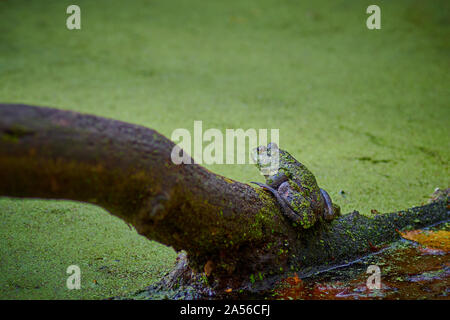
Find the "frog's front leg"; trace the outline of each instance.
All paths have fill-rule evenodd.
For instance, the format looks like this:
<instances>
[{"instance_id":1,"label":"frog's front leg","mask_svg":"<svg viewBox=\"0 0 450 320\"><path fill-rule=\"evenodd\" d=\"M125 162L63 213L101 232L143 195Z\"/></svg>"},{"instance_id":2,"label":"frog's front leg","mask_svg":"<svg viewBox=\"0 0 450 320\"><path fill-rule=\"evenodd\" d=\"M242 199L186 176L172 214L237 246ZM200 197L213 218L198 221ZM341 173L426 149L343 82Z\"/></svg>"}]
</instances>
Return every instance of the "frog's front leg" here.
<instances>
[{"instance_id":1,"label":"frog's front leg","mask_svg":"<svg viewBox=\"0 0 450 320\"><path fill-rule=\"evenodd\" d=\"M275 175L269 176L266 177L266 181L269 186L275 189L279 189L277 188L283 183L287 181L288 181L288 177L286 175L283 171L279 170Z\"/></svg>"},{"instance_id":2,"label":"frog's front leg","mask_svg":"<svg viewBox=\"0 0 450 320\"><path fill-rule=\"evenodd\" d=\"M276 190L270 186L262 183L256 182L251 182L272 193L275 197L277 201L282 208L282 213L290 220L295 223L297 223L299 218L299 216L294 212L290 206L290 205L285 199L281 197L277 190Z\"/></svg>"}]
</instances>

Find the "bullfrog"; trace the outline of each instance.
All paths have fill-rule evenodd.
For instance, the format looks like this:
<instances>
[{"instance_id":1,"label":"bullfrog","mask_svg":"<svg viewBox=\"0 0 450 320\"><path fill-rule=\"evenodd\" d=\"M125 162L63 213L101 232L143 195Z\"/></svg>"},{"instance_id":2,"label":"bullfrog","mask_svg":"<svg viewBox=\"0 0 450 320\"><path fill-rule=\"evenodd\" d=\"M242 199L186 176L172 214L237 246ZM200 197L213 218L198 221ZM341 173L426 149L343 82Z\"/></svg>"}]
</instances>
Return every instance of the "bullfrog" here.
<instances>
[{"instance_id":1,"label":"bullfrog","mask_svg":"<svg viewBox=\"0 0 450 320\"><path fill-rule=\"evenodd\" d=\"M312 227L318 220L330 221L340 215L340 207L333 203L328 193L319 187L314 176L307 168L286 151L281 149L274 143L270 143L266 146L260 146L254 149L252 154L254 162L261 173L265 176L266 184L256 182L252 182L272 194L276 199L282 209L282 213L296 226L306 229Z\"/></svg>"}]
</instances>

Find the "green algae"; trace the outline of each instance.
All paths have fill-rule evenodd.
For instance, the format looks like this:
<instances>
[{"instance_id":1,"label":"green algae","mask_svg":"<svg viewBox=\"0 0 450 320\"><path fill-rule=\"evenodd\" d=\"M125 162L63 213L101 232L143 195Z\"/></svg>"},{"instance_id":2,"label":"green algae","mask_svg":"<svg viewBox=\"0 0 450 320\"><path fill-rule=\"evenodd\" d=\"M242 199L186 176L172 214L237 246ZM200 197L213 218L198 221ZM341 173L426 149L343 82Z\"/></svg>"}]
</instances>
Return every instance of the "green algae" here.
<instances>
[{"instance_id":1,"label":"green algae","mask_svg":"<svg viewBox=\"0 0 450 320\"><path fill-rule=\"evenodd\" d=\"M65 201L19 200L0 199L0 219L2 223L0 230L0 273L0 298L8 299L100 299L136 291L146 284L152 283L168 271L175 258L175 252L169 248L138 235L134 229L130 228L121 220L94 206ZM81 290L68 290L66 286L67 275L66 270L69 265L78 265L81 270Z\"/></svg>"}]
</instances>

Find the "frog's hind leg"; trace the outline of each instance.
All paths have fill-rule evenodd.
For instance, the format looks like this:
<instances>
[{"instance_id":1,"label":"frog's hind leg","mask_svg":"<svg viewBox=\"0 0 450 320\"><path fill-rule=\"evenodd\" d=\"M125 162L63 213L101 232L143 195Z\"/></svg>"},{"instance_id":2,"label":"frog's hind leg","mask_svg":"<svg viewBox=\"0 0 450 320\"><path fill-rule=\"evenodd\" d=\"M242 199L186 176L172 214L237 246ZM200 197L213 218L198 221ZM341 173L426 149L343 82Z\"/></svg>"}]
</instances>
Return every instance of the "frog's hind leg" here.
<instances>
[{"instance_id":1,"label":"frog's hind leg","mask_svg":"<svg viewBox=\"0 0 450 320\"><path fill-rule=\"evenodd\" d=\"M288 202L283 198L279 195L278 191L277 191L273 188L265 184L257 182L250 182L257 185L273 194L282 208L282 212L286 217L292 221L292 222L297 223L300 217L291 208Z\"/></svg>"},{"instance_id":2,"label":"frog's hind leg","mask_svg":"<svg viewBox=\"0 0 450 320\"><path fill-rule=\"evenodd\" d=\"M339 214L339 210L336 210L335 207L337 206L333 206L332 200L331 199L329 195L324 189L320 189L321 194L323 199L324 199L326 208L325 209L323 213L323 217L326 221L330 221L337 217Z\"/></svg>"}]
</instances>

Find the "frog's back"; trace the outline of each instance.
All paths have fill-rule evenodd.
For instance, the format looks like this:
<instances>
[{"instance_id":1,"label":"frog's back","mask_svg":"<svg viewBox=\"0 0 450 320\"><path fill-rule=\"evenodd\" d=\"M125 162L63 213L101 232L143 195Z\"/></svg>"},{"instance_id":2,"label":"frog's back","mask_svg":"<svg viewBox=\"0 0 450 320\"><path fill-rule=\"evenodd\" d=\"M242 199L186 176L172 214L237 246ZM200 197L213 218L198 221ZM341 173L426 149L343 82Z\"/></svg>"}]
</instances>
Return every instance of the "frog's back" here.
<instances>
[{"instance_id":1,"label":"frog's back","mask_svg":"<svg viewBox=\"0 0 450 320\"><path fill-rule=\"evenodd\" d=\"M312 172L303 164L301 163L286 151L280 149L280 169L287 171L289 174L289 178L293 180L308 190L312 192L319 192L320 190L317 183L316 179Z\"/></svg>"}]
</instances>

